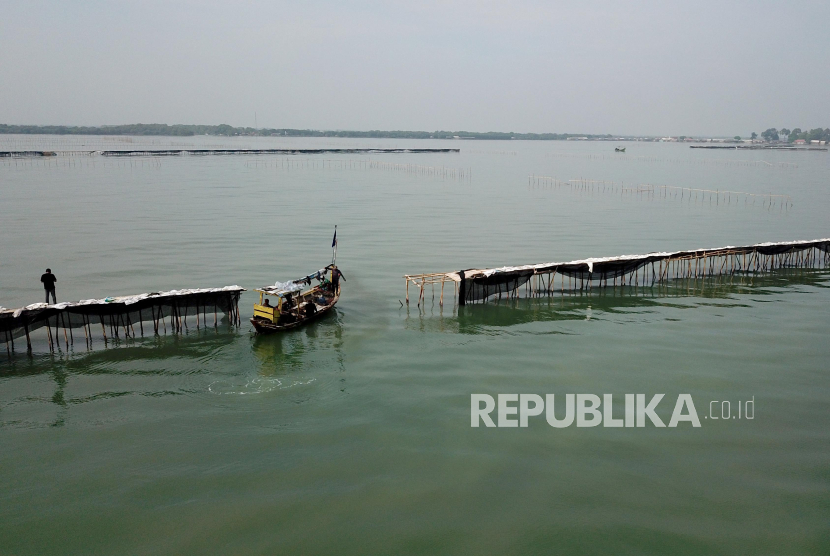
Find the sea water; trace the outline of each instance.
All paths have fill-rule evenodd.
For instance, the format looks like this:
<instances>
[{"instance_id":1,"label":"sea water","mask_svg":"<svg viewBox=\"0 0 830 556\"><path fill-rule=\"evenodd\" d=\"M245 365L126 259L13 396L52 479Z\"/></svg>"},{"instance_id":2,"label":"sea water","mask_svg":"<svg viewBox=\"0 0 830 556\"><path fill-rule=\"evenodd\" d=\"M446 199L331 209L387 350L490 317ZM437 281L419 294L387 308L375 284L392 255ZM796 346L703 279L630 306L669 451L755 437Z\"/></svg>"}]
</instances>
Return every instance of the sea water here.
<instances>
[{"instance_id":1,"label":"sea water","mask_svg":"<svg viewBox=\"0 0 830 556\"><path fill-rule=\"evenodd\" d=\"M43 300L39 275L49 266L56 275L59 302L189 287L243 286L242 326L190 327L185 333L107 342L94 331L91 351L79 340L50 354L45 336L36 336L31 357L18 339L13 356L0 353L0 554L289 554L545 554L556 553L821 554L829 547L828 506L830 276L825 270L785 269L766 275L563 294L458 307L448 285L442 307L439 288L429 288L420 307L413 285L408 306L403 275L638 253L828 237L828 153L690 149L684 144L623 143L627 153L614 153L615 142L433 141L273 138L144 138L0 136L0 150L35 148L66 152L52 158L0 159L0 305L10 309ZM659 410L667 422L679 394L694 398L701 427L550 427L540 415L523 428L470 427L471 394L612 394L621 418L625 394L667 395ZM330 263L333 226L338 225L337 261L346 278L337 312L291 333L256 337L247 323L257 287L302 276ZM461 153L190 156L111 158L66 150L186 148L459 148ZM610 183L754 193L713 202L697 198L611 192ZM598 182L591 188L543 186L529 176ZM747 400L754 400L753 418L732 418ZM765 204L766 194L791 196L791 204Z\"/></svg>"}]
</instances>

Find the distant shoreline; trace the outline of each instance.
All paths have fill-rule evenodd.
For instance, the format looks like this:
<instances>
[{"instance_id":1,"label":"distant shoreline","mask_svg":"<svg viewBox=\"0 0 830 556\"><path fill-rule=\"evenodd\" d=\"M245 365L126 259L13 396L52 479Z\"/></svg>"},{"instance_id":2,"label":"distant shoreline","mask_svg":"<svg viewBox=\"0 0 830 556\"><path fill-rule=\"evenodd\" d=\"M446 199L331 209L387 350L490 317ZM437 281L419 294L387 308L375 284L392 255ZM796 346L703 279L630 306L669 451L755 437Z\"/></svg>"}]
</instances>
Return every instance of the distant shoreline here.
<instances>
[{"instance_id":1,"label":"distant shoreline","mask_svg":"<svg viewBox=\"0 0 830 556\"><path fill-rule=\"evenodd\" d=\"M708 143L737 144L763 145L787 145L786 141L778 141L778 134L773 138L758 139L755 133L751 139L731 138L715 136L647 136L600 134L487 132L453 131L417 131L395 130L391 131L375 130L364 131L346 130L278 129L242 127L233 127L229 125L139 124L110 125L102 126L19 125L0 124L0 135L108 136L136 136L181 137L207 136L224 137L270 137L325 138L392 139L490 140L581 141ZM817 131L820 139L830 136L830 129L817 129L809 131L810 140ZM820 143L820 141L804 140L802 144Z\"/></svg>"},{"instance_id":2,"label":"distant shoreline","mask_svg":"<svg viewBox=\"0 0 830 556\"><path fill-rule=\"evenodd\" d=\"M171 136L180 137L203 135L232 137L237 136L260 137L316 137L394 139L470 139L493 140L565 140L572 139L595 140L625 140L611 135L539 133L444 131L385 131L379 130L361 131L339 130L281 129L234 127L227 125L178 125L156 124L134 124L103 126L45 126L0 124L0 134L81 135Z\"/></svg>"},{"instance_id":3,"label":"distant shoreline","mask_svg":"<svg viewBox=\"0 0 830 556\"><path fill-rule=\"evenodd\" d=\"M827 151L828 148L821 146L817 147L808 145L801 146L783 145L778 145L774 144L774 145L717 145L693 145L689 148L696 149L705 149L758 150L770 150L793 151Z\"/></svg>"}]
</instances>

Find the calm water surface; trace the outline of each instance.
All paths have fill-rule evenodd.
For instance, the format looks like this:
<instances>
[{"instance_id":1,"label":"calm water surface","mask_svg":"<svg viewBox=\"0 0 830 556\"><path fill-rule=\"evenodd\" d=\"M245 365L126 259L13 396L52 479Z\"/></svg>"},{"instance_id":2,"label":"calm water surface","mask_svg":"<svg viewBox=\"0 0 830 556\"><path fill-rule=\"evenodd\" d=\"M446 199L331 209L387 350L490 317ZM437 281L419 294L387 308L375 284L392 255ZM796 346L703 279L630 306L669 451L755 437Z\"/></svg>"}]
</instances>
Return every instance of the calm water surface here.
<instances>
[{"instance_id":1,"label":"calm water surface","mask_svg":"<svg viewBox=\"0 0 830 556\"><path fill-rule=\"evenodd\" d=\"M828 153L706 151L675 144L629 144L625 156L614 155L612 143L180 138L0 137L0 148L80 149L166 147L456 147L460 154L181 157L120 159L69 155L40 160L0 160L0 306L15 307L43 300L39 276L48 265L57 274L59 301L187 287L258 286L300 276L329 262L332 227L338 224L338 261L347 279L337 313L292 334L254 337L247 326L191 329L186 334L80 346L50 354L43 338L35 339L35 354L0 360L0 554L472 554L629 553L656 554L825 554L830 546L830 376L830 274L821 270L784 270L771 275L466 306L440 305L428 295L425 307L405 306L403 274L679 249L828 237ZM702 418L711 400L755 401L755 420L702 420L702 428L551 428L539 417L523 429L470 428L470 393L615 393L667 394L658 411L667 420L678 393L691 393ZM731 200L727 204L530 186L529 175L791 195L787 209ZM367 166L369 161L466 170L469 180ZM248 291L241 304L245 319L256 296Z\"/></svg>"}]
</instances>

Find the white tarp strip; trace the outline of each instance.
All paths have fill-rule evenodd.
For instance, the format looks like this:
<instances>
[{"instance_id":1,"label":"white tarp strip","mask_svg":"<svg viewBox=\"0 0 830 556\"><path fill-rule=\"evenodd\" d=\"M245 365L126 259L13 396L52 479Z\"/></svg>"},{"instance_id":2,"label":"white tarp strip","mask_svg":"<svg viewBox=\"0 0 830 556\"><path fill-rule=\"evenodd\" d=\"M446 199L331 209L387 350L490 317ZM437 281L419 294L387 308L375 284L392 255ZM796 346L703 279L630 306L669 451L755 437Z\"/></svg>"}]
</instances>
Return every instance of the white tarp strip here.
<instances>
[{"instance_id":1,"label":"white tarp strip","mask_svg":"<svg viewBox=\"0 0 830 556\"><path fill-rule=\"evenodd\" d=\"M651 258L670 258L682 254L698 252L699 253L735 250L749 250L759 247L788 246L798 247L821 242L830 242L830 238L823 239L783 242L765 242L742 247L728 246L723 247L685 250L669 252L655 252L647 254L633 255L626 255L611 257L590 258L565 262L554 262L517 266L509 266L487 269L465 271L465 277L470 278L483 276L488 277L500 273L542 269L559 266L565 266L588 265L589 272L593 272L593 265L597 263L634 261ZM460 277L458 271L447 273L448 278L458 281Z\"/></svg>"},{"instance_id":2,"label":"white tarp strip","mask_svg":"<svg viewBox=\"0 0 830 556\"><path fill-rule=\"evenodd\" d=\"M45 303L36 303L14 310L14 317L16 318L20 316L24 310L53 309L62 310L71 307L94 305L106 305L114 303L119 303L127 305L133 304L145 299L154 299L158 298L182 296L196 294L228 292L240 292L246 290L236 285L219 288L204 288L172 290L163 292L147 293L127 296L109 297L102 299L89 299L76 302L64 302L52 305ZM0 312L11 312L11 310L4 310L0 307Z\"/></svg>"},{"instance_id":3,"label":"white tarp strip","mask_svg":"<svg viewBox=\"0 0 830 556\"><path fill-rule=\"evenodd\" d=\"M303 278L291 281L283 282L278 281L272 286L266 286L259 289L270 294L277 295L299 291L303 289L308 284L311 279L318 279L325 275L329 267L325 267Z\"/></svg>"}]
</instances>

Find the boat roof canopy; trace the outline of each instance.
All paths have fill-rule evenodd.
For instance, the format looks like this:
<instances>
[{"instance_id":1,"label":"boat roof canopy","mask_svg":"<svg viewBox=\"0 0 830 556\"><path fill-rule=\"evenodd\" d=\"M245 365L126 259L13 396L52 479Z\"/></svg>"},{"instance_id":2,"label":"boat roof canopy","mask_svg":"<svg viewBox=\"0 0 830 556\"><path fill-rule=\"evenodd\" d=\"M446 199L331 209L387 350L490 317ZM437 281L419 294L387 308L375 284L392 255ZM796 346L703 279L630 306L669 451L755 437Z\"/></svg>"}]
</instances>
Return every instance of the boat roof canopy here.
<instances>
[{"instance_id":1,"label":"boat roof canopy","mask_svg":"<svg viewBox=\"0 0 830 556\"><path fill-rule=\"evenodd\" d=\"M312 279L322 280L327 271L336 267L333 265L327 265L327 266L313 273L301 278L295 280L284 282L277 282L273 285L255 289L255 291L268 295L284 297L288 294L302 291L305 286L310 286Z\"/></svg>"}]
</instances>

